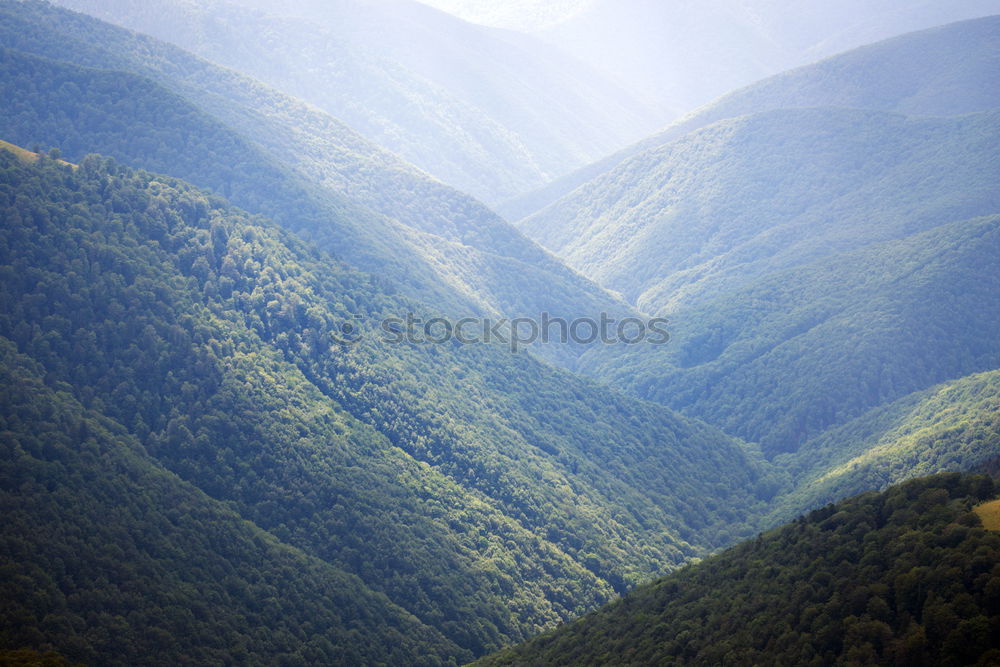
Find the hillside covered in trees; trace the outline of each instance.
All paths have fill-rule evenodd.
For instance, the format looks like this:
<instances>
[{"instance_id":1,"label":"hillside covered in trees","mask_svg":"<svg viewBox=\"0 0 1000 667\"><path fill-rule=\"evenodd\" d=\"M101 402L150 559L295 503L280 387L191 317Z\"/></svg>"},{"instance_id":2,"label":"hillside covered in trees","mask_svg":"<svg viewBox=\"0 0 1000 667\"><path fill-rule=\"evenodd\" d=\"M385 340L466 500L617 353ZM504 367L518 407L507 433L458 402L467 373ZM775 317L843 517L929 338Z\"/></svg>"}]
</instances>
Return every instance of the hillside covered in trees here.
<instances>
[{"instance_id":1,"label":"hillside covered in trees","mask_svg":"<svg viewBox=\"0 0 1000 667\"><path fill-rule=\"evenodd\" d=\"M993 372L999 365L1000 289L996 268L998 155L997 16L954 24L888 40L768 79L726 96L619 156L615 166L594 165L602 173L520 224L522 229L601 285L618 292L637 308L671 318L672 344L657 349L601 348L587 350L574 368L648 400L657 401L757 445L776 468L779 483L776 513L803 511L813 501L888 484L920 471L961 470L990 456L995 445L990 384L973 404L953 408L983 425L982 448L947 432L910 439L905 447L873 425L888 415L921 403L935 387L978 383L977 374Z\"/></svg>"},{"instance_id":2,"label":"hillside covered in trees","mask_svg":"<svg viewBox=\"0 0 1000 667\"><path fill-rule=\"evenodd\" d=\"M442 346L392 345L380 339L376 323L388 315L422 309L275 227L173 179L130 170L111 161L89 156L76 168L45 157L30 164L3 150L2 314L0 335L56 396L45 400L76 405L173 476L283 543L344 572L442 634L456 659L493 649L592 608L628 587L752 531L768 469L753 450L707 426L566 374L498 345ZM33 476L33 455L12 460L11 490ZM19 622L24 632L61 607L56 599ZM354 346L337 339L342 321L356 322L364 334ZM58 447L74 458L88 441L72 429ZM118 473L103 467L84 474L77 485ZM47 525L59 516L40 514L23 525ZM342 620L377 632L362 615ZM45 643L46 633L20 634Z\"/></svg>"},{"instance_id":3,"label":"hillside covered in trees","mask_svg":"<svg viewBox=\"0 0 1000 667\"><path fill-rule=\"evenodd\" d=\"M475 199L432 178L325 113L236 72L209 63L168 44L45 3L0 1L0 34L8 63L1 72L7 94L1 99L0 135L20 146L58 147L71 160L95 151L130 164L181 178L229 199L251 212L264 214L359 269L390 281L396 289L457 317L471 315L536 316L544 312L571 318L590 313L629 313L628 307L563 265ZM539 354L575 355L569 346L539 350Z\"/></svg>"},{"instance_id":4,"label":"hillside covered in trees","mask_svg":"<svg viewBox=\"0 0 1000 667\"><path fill-rule=\"evenodd\" d=\"M470 25L410 0L131 2L0 0L0 609L0 664L236 664L457 665L481 659L487 664L992 664L999 657L995 518L996 483L945 471L996 472L1000 455L1000 180L997 16L948 25L867 46L732 92L630 147L502 208L532 213L515 227L485 205L615 148L642 126L646 103L534 36ZM844 38L980 8L991 0L943 8L885 0L845 28L846 8L830 8L828 26L775 3L737 3L765 33ZM651 323L668 325L660 345L596 336L588 343L510 344L511 319ZM651 20L630 33L638 49L668 9L651 2L570 2L546 10ZM423 337L399 335L410 317L425 325ZM704 18L732 2L685 8ZM458 319L484 336L455 336Z\"/></svg>"},{"instance_id":5,"label":"hillside covered in trees","mask_svg":"<svg viewBox=\"0 0 1000 667\"><path fill-rule=\"evenodd\" d=\"M476 665L717 665L722 664L797 665L827 664L990 665L1000 661L1000 532L985 530L973 508L997 495L997 483L987 477L946 474L911 481L880 494L870 493L819 509L784 527L769 532L633 592L604 609L515 648L481 660Z\"/></svg>"}]
</instances>

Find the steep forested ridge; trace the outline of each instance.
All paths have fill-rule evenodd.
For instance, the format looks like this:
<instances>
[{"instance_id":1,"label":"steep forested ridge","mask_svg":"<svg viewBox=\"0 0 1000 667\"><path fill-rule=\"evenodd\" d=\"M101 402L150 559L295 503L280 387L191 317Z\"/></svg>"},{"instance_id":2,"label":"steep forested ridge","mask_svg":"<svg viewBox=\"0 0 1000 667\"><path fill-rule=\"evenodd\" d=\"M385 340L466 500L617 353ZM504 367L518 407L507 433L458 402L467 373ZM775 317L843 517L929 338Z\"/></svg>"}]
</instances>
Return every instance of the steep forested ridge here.
<instances>
[{"instance_id":1,"label":"steep forested ridge","mask_svg":"<svg viewBox=\"0 0 1000 667\"><path fill-rule=\"evenodd\" d=\"M411 309L426 312L288 235L179 182L88 156L76 170L47 158L32 167L3 153L2 314L0 334L43 368L44 377L101 417L116 421L164 467L284 542L354 575L473 655L509 643L594 606L629 586L752 530L752 517L769 483L755 454L712 428L629 399L494 345L441 346L391 345L378 338L379 319ZM342 346L332 336L344 320L357 322L366 334L356 346Z\"/></svg>"},{"instance_id":2,"label":"steep forested ridge","mask_svg":"<svg viewBox=\"0 0 1000 667\"><path fill-rule=\"evenodd\" d=\"M71 147L66 156L77 160L89 152L104 152L128 163L171 174L233 198L236 204L270 217L317 242L352 265L391 281L400 291L437 305L456 317L496 312L511 317L549 312L576 318L580 313L629 312L626 306L567 268L475 200L444 185L374 145L333 118L246 77L204 62L174 47L51 5L5 0L0 5L0 28L4 45L22 54L7 52L6 85L16 93L5 98L1 129L15 144ZM43 66L25 56L26 52L62 62ZM148 81L114 74L128 71Z\"/></svg>"},{"instance_id":3,"label":"steep forested ridge","mask_svg":"<svg viewBox=\"0 0 1000 667\"><path fill-rule=\"evenodd\" d=\"M774 110L719 122L630 159L549 210L522 222L523 228L581 272L606 287L622 292L628 300L649 312L672 311L740 287L755 277L876 242L910 235L950 221L996 213L995 184L1000 178L1000 158L996 155L1000 112L989 111L952 118L912 118L876 111L820 108Z\"/></svg>"},{"instance_id":4,"label":"steep forested ridge","mask_svg":"<svg viewBox=\"0 0 1000 667\"><path fill-rule=\"evenodd\" d=\"M1000 16L990 16L927 29L868 45L775 75L731 92L677 120L664 130L562 178L536 191L506 202L497 208L510 220L520 220L540 211L586 183L611 170L629 158L679 139L689 133L721 120L777 109L828 107L869 109L912 115L950 116L986 111L1000 106L1000 88L995 84L1000 76Z\"/></svg>"},{"instance_id":5,"label":"steep forested ridge","mask_svg":"<svg viewBox=\"0 0 1000 667\"><path fill-rule=\"evenodd\" d=\"M658 128L665 121L602 73L531 37L468 24L414 2L399 0L375 3L362 1L276 3L272 0L245 0L187 3L170 0L135 2L129 0L62 0L59 4L165 40L219 64L233 68L328 111L374 141L447 183L492 204L526 191L619 148Z\"/></svg>"},{"instance_id":6,"label":"steep forested ridge","mask_svg":"<svg viewBox=\"0 0 1000 667\"><path fill-rule=\"evenodd\" d=\"M0 459L0 501L3 511L0 643L4 648L32 646L57 647L62 655L87 664L282 662L289 664L410 663L417 654L428 664L446 663L455 656L468 655L352 576L288 546L250 524L231 509L168 472L120 424L80 405L66 384L46 379L43 367L16 352L13 344L4 337L0 343L0 426L3 455ZM5 653L0 655L2 664L35 664Z\"/></svg>"},{"instance_id":7,"label":"steep forested ridge","mask_svg":"<svg viewBox=\"0 0 1000 667\"><path fill-rule=\"evenodd\" d=\"M1000 533L984 530L972 507L997 495L997 484L988 477L947 474L910 481L881 494L869 493L814 511L796 521L637 590L600 611L515 648L477 662L484 665L702 665L735 664L775 665L876 664L933 665L991 665L1000 660Z\"/></svg>"}]
</instances>

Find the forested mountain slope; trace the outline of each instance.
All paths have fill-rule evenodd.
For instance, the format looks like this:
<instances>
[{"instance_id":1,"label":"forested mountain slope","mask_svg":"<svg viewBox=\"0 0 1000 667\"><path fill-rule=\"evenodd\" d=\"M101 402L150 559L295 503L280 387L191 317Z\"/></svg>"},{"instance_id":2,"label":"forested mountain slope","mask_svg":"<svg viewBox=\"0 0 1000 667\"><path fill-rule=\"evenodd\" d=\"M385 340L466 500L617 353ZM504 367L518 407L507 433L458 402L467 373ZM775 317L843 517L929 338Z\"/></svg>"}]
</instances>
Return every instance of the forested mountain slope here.
<instances>
[{"instance_id":1,"label":"forested mountain slope","mask_svg":"<svg viewBox=\"0 0 1000 667\"><path fill-rule=\"evenodd\" d=\"M872 410L842 426L830 430L804 444L796 454L776 458L776 465L792 477L792 492L775 500L771 515L786 519L808 509L870 489L880 489L908 478L943 470L974 470L1000 456L1000 370L971 375L918 392Z\"/></svg>"},{"instance_id":2,"label":"forested mountain slope","mask_svg":"<svg viewBox=\"0 0 1000 667\"><path fill-rule=\"evenodd\" d=\"M761 78L849 49L909 32L966 19L1000 14L1000 3L995 0L957 0L946 3L929 0L845 0L834 4L821 0L705 0L701 2L664 2L657 0L595 0L563 22L541 32L542 36L577 56L609 72L637 90L643 90L655 100L685 112Z\"/></svg>"},{"instance_id":3,"label":"forested mountain slope","mask_svg":"<svg viewBox=\"0 0 1000 667\"><path fill-rule=\"evenodd\" d=\"M776 75L732 92L678 120L661 132L562 178L545 187L506 203L498 208L511 220L519 220L537 212L634 156L678 139L691 132L720 120L782 108L841 107L870 109L914 115L958 115L989 110L1000 106L1000 16L992 16L928 29L875 43Z\"/></svg>"},{"instance_id":4,"label":"forested mountain slope","mask_svg":"<svg viewBox=\"0 0 1000 667\"><path fill-rule=\"evenodd\" d=\"M277 3L272 0L216 0L194 4L177 0L61 0L59 4L168 41L219 64L234 68L333 114L367 137L459 189L492 204L515 196L612 152L662 126L667 117L660 116L596 70L531 37L470 24L410 0Z\"/></svg>"},{"instance_id":5,"label":"forested mountain slope","mask_svg":"<svg viewBox=\"0 0 1000 667\"><path fill-rule=\"evenodd\" d=\"M271 217L316 241L353 265L387 279L400 290L459 316L487 313L536 316L542 311L569 316L628 310L596 286L572 272L475 200L439 183L354 133L331 117L235 73L211 65L177 49L84 16L36 2L0 4L0 28L5 46L73 63L43 64L8 51L2 75L14 95L4 97L0 129L17 143L67 147L66 156L77 160L88 152L103 151L128 162L178 176L232 197L236 203ZM136 73L146 82L113 73L122 70ZM112 72L81 70L79 64Z\"/></svg>"},{"instance_id":6,"label":"forested mountain slope","mask_svg":"<svg viewBox=\"0 0 1000 667\"><path fill-rule=\"evenodd\" d=\"M1 334L40 367L46 381L98 416L116 421L162 466L287 544L355 576L462 649L454 657L494 649L576 615L638 582L752 531L773 481L755 453L719 431L551 368L503 346L392 344L378 326L385 317L429 312L278 229L168 177L130 171L115 163L88 156L76 169L45 158L33 167L2 151ZM363 334L353 346L337 338L343 321L355 322Z\"/></svg>"},{"instance_id":7,"label":"forested mountain slope","mask_svg":"<svg viewBox=\"0 0 1000 667\"><path fill-rule=\"evenodd\" d=\"M469 655L351 575L279 542L219 502L165 470L122 425L81 406L65 383L44 380L44 368L16 352L10 340L0 339L0 431L3 525L0 588L0 647L54 646L73 662L90 664L276 662L323 664L404 663L423 655L425 664L445 664L455 656ZM13 661L14 656L4 655L4 664L31 664Z\"/></svg>"},{"instance_id":8,"label":"forested mountain slope","mask_svg":"<svg viewBox=\"0 0 1000 667\"><path fill-rule=\"evenodd\" d=\"M861 416L868 410L945 381L1000 368L1000 343L996 335L1000 321L1000 274L995 270L1000 244L1000 217L994 215L945 225L898 240L879 243L774 274L675 313L671 345L652 350L600 349L586 359L586 370L642 395L699 417L760 445L768 455L793 451L828 428Z\"/></svg>"},{"instance_id":9,"label":"forested mountain slope","mask_svg":"<svg viewBox=\"0 0 1000 667\"><path fill-rule=\"evenodd\" d=\"M997 483L987 477L944 474L911 481L880 494L869 493L815 511L796 521L637 590L605 608L518 647L478 661L483 665L717 665L722 664L795 665L828 664L991 665L1000 659L1000 533L983 529L980 518L970 509L997 495Z\"/></svg>"},{"instance_id":10,"label":"forested mountain slope","mask_svg":"<svg viewBox=\"0 0 1000 667\"><path fill-rule=\"evenodd\" d=\"M997 212L996 184L1000 179L1000 112L993 111L951 118L914 118L863 110L821 108L776 110L719 122L628 160L549 209L523 222L525 231L564 258L573 267L608 288L618 290L644 310L671 312L743 286L751 279L875 241L900 238L946 222Z\"/></svg>"},{"instance_id":11,"label":"forested mountain slope","mask_svg":"<svg viewBox=\"0 0 1000 667\"><path fill-rule=\"evenodd\" d=\"M996 388L988 382L981 402L947 408L965 413L969 424L986 420L985 433L952 423L911 439L874 430L869 421L923 402L932 386L1000 368L1000 290L996 271L1000 125L996 82L1000 76L999 17L990 17L921 32L856 50L737 91L635 149L639 151L520 225L587 275L646 310L671 316L672 345L655 350L597 349L588 351L576 368L701 419L760 446L780 471L789 466L773 516L782 516L837 497L918 474L970 465L997 450L986 409Z\"/></svg>"}]
</instances>

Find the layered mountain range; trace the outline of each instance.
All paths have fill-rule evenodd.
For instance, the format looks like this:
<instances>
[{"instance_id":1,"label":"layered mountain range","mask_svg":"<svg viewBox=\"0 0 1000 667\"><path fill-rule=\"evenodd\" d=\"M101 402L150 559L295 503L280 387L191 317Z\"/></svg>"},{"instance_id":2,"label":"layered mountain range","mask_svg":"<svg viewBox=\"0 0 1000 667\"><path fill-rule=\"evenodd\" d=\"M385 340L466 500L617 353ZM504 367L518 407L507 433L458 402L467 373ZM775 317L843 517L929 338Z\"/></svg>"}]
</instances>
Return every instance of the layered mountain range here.
<instances>
[{"instance_id":1,"label":"layered mountain range","mask_svg":"<svg viewBox=\"0 0 1000 667\"><path fill-rule=\"evenodd\" d=\"M565 625L564 629L485 660L497 664L828 660L989 660L996 622L993 539L969 508L996 495L986 477L938 476L820 510L755 540L753 536L836 500L942 471L990 470L1000 452L1000 270L997 17L960 22L866 46L734 92L627 148L667 116L634 85L596 72L538 36L473 25L413 2L349 0L282 7L266 1L59 3L96 16L37 1L0 0L0 446L4 527L0 535L0 651L3 659L106 664L461 664ZM669 318L668 344L617 341L511 346L510 319ZM406 320L499 324L492 339L408 339L390 325ZM721 619L721 600L745 599L750 626ZM916 540L927 546L913 562L874 563L872 553L904 553ZM780 615L791 590L812 625ZM853 553L870 566L858 574L837 565Z\"/></svg>"}]
</instances>

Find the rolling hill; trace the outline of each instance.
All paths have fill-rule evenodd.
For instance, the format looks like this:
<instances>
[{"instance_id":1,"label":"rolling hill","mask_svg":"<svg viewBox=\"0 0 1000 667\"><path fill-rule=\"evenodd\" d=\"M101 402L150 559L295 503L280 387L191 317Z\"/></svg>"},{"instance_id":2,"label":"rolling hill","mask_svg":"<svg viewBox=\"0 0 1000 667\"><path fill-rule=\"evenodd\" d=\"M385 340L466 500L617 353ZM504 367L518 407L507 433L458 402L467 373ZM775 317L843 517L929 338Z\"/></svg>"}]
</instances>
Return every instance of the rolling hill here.
<instances>
[{"instance_id":1,"label":"rolling hill","mask_svg":"<svg viewBox=\"0 0 1000 667\"><path fill-rule=\"evenodd\" d=\"M379 325L386 317L429 311L275 226L169 177L132 171L113 161L89 155L75 169L47 157L28 165L6 150L0 154L3 206L0 334L68 405L78 404L154 463L279 541L389 599L380 612L387 619L398 607L443 635L426 639L459 660L516 641L610 599L615 593L753 531L769 472L756 451L710 427L613 392L498 345L425 345L387 341ZM19 615L18 632L39 650L57 635L35 622L60 609L42 604L34 621ZM338 620L336 627L380 634L375 618L361 611ZM351 346L338 337L341 322L354 322L363 335ZM74 458L88 441L71 433L60 441ZM28 525L55 527L59 514L27 517ZM28 460L10 474L16 489L33 469ZM20 419L45 418L47 407ZM116 468L102 472L113 485ZM101 532L86 547L100 548Z\"/></svg>"},{"instance_id":2,"label":"rolling hill","mask_svg":"<svg viewBox=\"0 0 1000 667\"><path fill-rule=\"evenodd\" d=\"M174 175L213 190L253 212L262 213L318 243L357 268L381 276L403 292L457 317L469 315L538 316L542 311L571 318L603 312L628 313L629 308L560 263L474 199L445 186L364 139L328 115L233 72L212 65L168 45L53 6L39 3L0 3L0 28L8 48L4 72L8 89L32 91L5 97L1 130L17 144L60 147L72 160L99 150L131 164ZM540 351L571 360L576 352L567 346Z\"/></svg>"},{"instance_id":3,"label":"rolling hill","mask_svg":"<svg viewBox=\"0 0 1000 667\"><path fill-rule=\"evenodd\" d=\"M218 64L231 67L331 113L368 138L452 186L493 204L530 190L620 148L658 128L666 119L601 73L530 36L470 24L416 2L404 0L278 3L271 0L243 0L194 3L165 0L155 2L64 0L59 4L167 41Z\"/></svg>"},{"instance_id":4,"label":"rolling hill","mask_svg":"<svg viewBox=\"0 0 1000 667\"><path fill-rule=\"evenodd\" d=\"M478 661L476 665L585 665L848 664L989 665L1000 659L997 624L1000 601L1000 533L984 530L980 518L970 509L997 494L997 484L988 477L947 474L911 481L880 494L869 493L814 511L796 521L637 590L605 608L518 647Z\"/></svg>"},{"instance_id":5,"label":"rolling hill","mask_svg":"<svg viewBox=\"0 0 1000 667\"><path fill-rule=\"evenodd\" d=\"M815 63L784 72L731 92L679 119L661 132L553 182L549 185L497 207L510 220L520 220L540 211L591 180L610 171L626 160L648 150L660 147L689 133L721 120L779 109L823 107L859 108L915 115L958 115L986 111L1000 106L1000 45L996 36L1000 27L1000 17L992 16L931 28L860 47Z\"/></svg>"},{"instance_id":6,"label":"rolling hill","mask_svg":"<svg viewBox=\"0 0 1000 667\"><path fill-rule=\"evenodd\" d=\"M673 344L653 350L626 349L595 350L584 361L584 369L646 398L660 401L759 444L769 456L798 450L807 441L872 409L942 382L1000 368L1000 350L994 333L1000 320L1000 291L994 259L1000 237L1000 218L994 215L945 225L898 240L882 242L777 273L677 312L673 319ZM851 440L839 445L849 449Z\"/></svg>"},{"instance_id":7,"label":"rolling hill","mask_svg":"<svg viewBox=\"0 0 1000 667\"><path fill-rule=\"evenodd\" d=\"M1000 160L996 154L998 115L995 111L950 118L914 118L863 110L820 108L778 110L721 121L630 159L547 210L522 222L522 228L577 270L646 311L672 313L723 292L737 289L754 278L877 241L900 238L946 222L996 212L996 183L1000 178Z\"/></svg>"}]
</instances>

